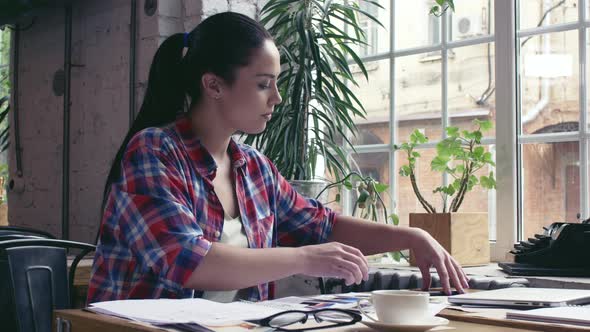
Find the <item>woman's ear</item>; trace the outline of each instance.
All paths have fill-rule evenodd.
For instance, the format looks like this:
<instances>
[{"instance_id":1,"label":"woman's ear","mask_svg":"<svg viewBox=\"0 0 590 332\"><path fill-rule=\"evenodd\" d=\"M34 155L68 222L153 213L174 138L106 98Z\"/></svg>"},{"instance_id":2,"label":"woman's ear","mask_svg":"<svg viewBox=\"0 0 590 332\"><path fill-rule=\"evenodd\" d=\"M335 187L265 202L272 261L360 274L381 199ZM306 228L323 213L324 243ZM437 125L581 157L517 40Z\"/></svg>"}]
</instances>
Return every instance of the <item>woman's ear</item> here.
<instances>
[{"instance_id":1,"label":"woman's ear","mask_svg":"<svg viewBox=\"0 0 590 332\"><path fill-rule=\"evenodd\" d=\"M201 84L205 95L206 95L213 99L220 99L223 91L222 79L216 75L211 73L204 73L201 79Z\"/></svg>"}]
</instances>

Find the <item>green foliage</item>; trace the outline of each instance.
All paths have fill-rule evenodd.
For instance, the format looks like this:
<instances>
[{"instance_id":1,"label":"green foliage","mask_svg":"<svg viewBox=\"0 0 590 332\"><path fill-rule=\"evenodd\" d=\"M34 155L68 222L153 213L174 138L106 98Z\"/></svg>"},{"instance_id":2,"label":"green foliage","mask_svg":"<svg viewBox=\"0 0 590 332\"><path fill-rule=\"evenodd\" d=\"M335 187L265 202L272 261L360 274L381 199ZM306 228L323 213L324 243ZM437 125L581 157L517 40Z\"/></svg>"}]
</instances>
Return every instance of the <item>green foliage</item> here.
<instances>
[{"instance_id":1,"label":"green foliage","mask_svg":"<svg viewBox=\"0 0 590 332\"><path fill-rule=\"evenodd\" d=\"M313 179L317 157L323 155L328 172L337 176L348 173L350 168L347 161L345 147L353 148L345 132L357 133L353 117L365 118L366 112L359 100L350 89L351 84L358 86L348 60L357 65L364 77L368 77L364 64L353 50L355 46L366 45L366 37L358 18L363 16L380 25L379 21L361 8L357 2L322 0L270 0L261 10L261 21L273 36L281 54L281 71L277 83L283 102L275 107L272 119L268 122L266 130L262 134L246 136L246 143L254 145L273 161L282 175L289 179L306 180ZM359 0L370 5L382 8L377 1ZM339 139L344 141L342 145L338 144Z\"/></svg>"},{"instance_id":2,"label":"green foliage","mask_svg":"<svg viewBox=\"0 0 590 332\"><path fill-rule=\"evenodd\" d=\"M389 186L379 182L370 176L363 176L356 172L350 172L343 179L331 183L322 190L315 198L319 199L323 192L333 188L352 190L356 191L357 197L353 207L353 215L356 215L358 210L360 210L359 217L377 222L381 218L386 224L399 225L399 218L395 213L389 214L381 195L388 191ZM400 252L392 252L387 254L395 260L399 262L402 257L405 258ZM340 194L338 194L335 201L340 201ZM379 216L379 208L381 208L383 214Z\"/></svg>"},{"instance_id":3,"label":"green foliage","mask_svg":"<svg viewBox=\"0 0 590 332\"><path fill-rule=\"evenodd\" d=\"M436 4L432 6L429 13L438 17L442 16L446 11L449 8L454 11L454 0L435 0Z\"/></svg>"},{"instance_id":4,"label":"green foliage","mask_svg":"<svg viewBox=\"0 0 590 332\"><path fill-rule=\"evenodd\" d=\"M10 40L11 35L7 29L3 30L0 30L0 152L6 151L8 147L9 130L8 115L10 108L9 102L10 88L9 70Z\"/></svg>"},{"instance_id":5,"label":"green foliage","mask_svg":"<svg viewBox=\"0 0 590 332\"><path fill-rule=\"evenodd\" d=\"M493 125L488 119L483 121L475 119L474 124L478 127L472 131L464 130L460 131L458 127L448 127L446 131L447 137L439 142L436 146L437 155L432 159L430 164L432 171L447 173L454 181L446 186L440 186L434 189L433 193L439 193L443 200L443 212L456 212L462 204L465 194L478 185L486 189L495 189L496 183L493 172L478 178L474 173L486 166L495 166L491 153L486 151L481 145L482 131L490 130ZM409 142L394 146L395 150L400 150L406 153L408 164L401 166L399 172L400 176L410 177L413 190L425 210L430 213L436 213L436 210L421 194L416 181L415 172L416 161L420 156L414 149L419 145L429 141L420 131L416 130L410 134ZM450 205L447 210L447 201L452 198Z\"/></svg>"},{"instance_id":6,"label":"green foliage","mask_svg":"<svg viewBox=\"0 0 590 332\"><path fill-rule=\"evenodd\" d=\"M8 96L3 96L5 97L0 97L0 152L3 152L7 150L9 145L9 131L8 118L8 114L10 110L9 100Z\"/></svg>"}]
</instances>

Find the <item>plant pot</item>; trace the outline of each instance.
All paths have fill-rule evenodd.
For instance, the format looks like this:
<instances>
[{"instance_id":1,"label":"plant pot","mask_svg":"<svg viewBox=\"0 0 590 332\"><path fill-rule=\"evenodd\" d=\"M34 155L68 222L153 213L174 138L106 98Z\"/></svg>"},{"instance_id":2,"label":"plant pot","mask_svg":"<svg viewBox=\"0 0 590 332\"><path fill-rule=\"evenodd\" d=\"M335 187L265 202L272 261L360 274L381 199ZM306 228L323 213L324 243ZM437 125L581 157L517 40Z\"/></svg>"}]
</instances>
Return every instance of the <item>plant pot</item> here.
<instances>
[{"instance_id":1,"label":"plant pot","mask_svg":"<svg viewBox=\"0 0 590 332\"><path fill-rule=\"evenodd\" d=\"M294 189L300 194L309 198L315 199L320 192L329 184L325 181L311 180L289 180L289 182ZM328 196L328 189L317 199L322 203L327 202Z\"/></svg>"},{"instance_id":2,"label":"plant pot","mask_svg":"<svg viewBox=\"0 0 590 332\"><path fill-rule=\"evenodd\" d=\"M485 265L489 263L490 259L490 253L488 223L488 213L437 213L433 214L425 213L411 213L409 221L410 227L415 227L423 229L433 237L463 266L470 266ZM415 258L412 251L410 254L410 264L415 266Z\"/></svg>"}]
</instances>

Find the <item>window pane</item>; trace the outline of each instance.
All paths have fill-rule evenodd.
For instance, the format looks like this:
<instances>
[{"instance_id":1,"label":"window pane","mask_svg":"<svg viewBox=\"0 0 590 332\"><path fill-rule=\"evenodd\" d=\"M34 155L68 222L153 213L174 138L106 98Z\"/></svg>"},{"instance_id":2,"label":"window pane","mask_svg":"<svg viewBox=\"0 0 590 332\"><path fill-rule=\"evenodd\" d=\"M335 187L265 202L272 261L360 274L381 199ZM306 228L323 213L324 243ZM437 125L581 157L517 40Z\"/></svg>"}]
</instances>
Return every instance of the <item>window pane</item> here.
<instances>
[{"instance_id":1,"label":"window pane","mask_svg":"<svg viewBox=\"0 0 590 332\"><path fill-rule=\"evenodd\" d=\"M449 123L462 129L474 130L473 119L488 120L495 121L495 89L494 85L495 79L495 55L493 42L458 48L449 51L448 70L449 75L447 88ZM491 130L483 133L485 137L495 136L495 127Z\"/></svg>"},{"instance_id":2,"label":"window pane","mask_svg":"<svg viewBox=\"0 0 590 332\"><path fill-rule=\"evenodd\" d=\"M389 124L390 116L390 71L389 60L383 60L364 63L369 75L368 82L355 64L352 69L360 86L351 86L350 88L363 105L367 113L366 119L355 117L354 121L357 125L358 131L357 135L351 140L355 145L376 144L390 144L390 138Z\"/></svg>"},{"instance_id":3,"label":"window pane","mask_svg":"<svg viewBox=\"0 0 590 332\"><path fill-rule=\"evenodd\" d=\"M576 221L577 215L580 211L580 192L579 169L580 163L578 142L562 142L558 143L523 144L523 167L523 195L523 230L524 238L532 237L536 233L542 232L542 227L549 225L554 222L561 222L565 221L572 222Z\"/></svg>"},{"instance_id":4,"label":"window pane","mask_svg":"<svg viewBox=\"0 0 590 332\"><path fill-rule=\"evenodd\" d=\"M381 184L389 185L390 178L389 171L389 152L377 152L375 153L367 153L355 154L352 156L351 165L354 170L360 173L364 177L370 176ZM390 202L391 201L389 188L385 192L381 193L381 197L387 209L387 213L389 214L393 213ZM354 216L371 219L371 217L366 216L368 209L362 209L357 206ZM385 218L384 211L381 204L377 204L378 209L376 215L379 222L384 222ZM351 191L351 204L353 204L357 201L358 196L356 191ZM351 205L351 211L354 211L354 205Z\"/></svg>"},{"instance_id":5,"label":"window pane","mask_svg":"<svg viewBox=\"0 0 590 332\"><path fill-rule=\"evenodd\" d=\"M557 132L577 131L579 119L579 95L578 58L578 35L577 30L520 38L521 50L519 60L521 107L521 118L522 132L526 134Z\"/></svg>"},{"instance_id":6,"label":"window pane","mask_svg":"<svg viewBox=\"0 0 590 332\"><path fill-rule=\"evenodd\" d=\"M400 127L421 128L425 128L425 133L431 140L435 140L441 137L442 132L441 109L441 65L439 61L424 61L424 55L408 56L395 58L395 104L396 120ZM398 137L401 141L407 140L407 136L402 131Z\"/></svg>"},{"instance_id":7,"label":"window pane","mask_svg":"<svg viewBox=\"0 0 590 332\"><path fill-rule=\"evenodd\" d=\"M425 1L417 1L397 0L395 3L395 50L419 47L430 46L435 45L440 43L441 29L441 19L433 15L429 15L430 6L435 2Z\"/></svg>"},{"instance_id":8,"label":"window pane","mask_svg":"<svg viewBox=\"0 0 590 332\"><path fill-rule=\"evenodd\" d=\"M416 162L416 175L417 185L421 194L429 204L435 207L436 211L442 211L442 201L439 194L433 194L434 189L442 185L442 173L431 170L430 162L436 154L436 149L421 149L417 150L421 155ZM404 165L408 164L406 151L395 151L396 165L396 176L397 182L396 195L397 209L400 220L400 225L409 226L409 213L422 213L426 212L413 191L411 182L409 177L403 177L399 175L399 168Z\"/></svg>"},{"instance_id":9,"label":"window pane","mask_svg":"<svg viewBox=\"0 0 590 332\"><path fill-rule=\"evenodd\" d=\"M355 46L354 49L360 57L364 57L390 51L390 37L389 33L390 29L390 0L378 0L379 5L383 7L382 9L367 1L360 1L359 5L362 10L377 18L381 25L375 22L363 15L359 15L359 23L362 29L365 34L367 45Z\"/></svg>"},{"instance_id":10,"label":"window pane","mask_svg":"<svg viewBox=\"0 0 590 332\"><path fill-rule=\"evenodd\" d=\"M578 0L522 0L518 2L519 6L519 25L520 29L527 29L545 25L550 25L574 22L578 20Z\"/></svg>"},{"instance_id":11,"label":"window pane","mask_svg":"<svg viewBox=\"0 0 590 332\"><path fill-rule=\"evenodd\" d=\"M494 29L493 25L494 19L493 1L485 0L454 0L455 10L452 16L450 22L451 25L449 30L451 34L451 40L459 40L493 34Z\"/></svg>"}]
</instances>

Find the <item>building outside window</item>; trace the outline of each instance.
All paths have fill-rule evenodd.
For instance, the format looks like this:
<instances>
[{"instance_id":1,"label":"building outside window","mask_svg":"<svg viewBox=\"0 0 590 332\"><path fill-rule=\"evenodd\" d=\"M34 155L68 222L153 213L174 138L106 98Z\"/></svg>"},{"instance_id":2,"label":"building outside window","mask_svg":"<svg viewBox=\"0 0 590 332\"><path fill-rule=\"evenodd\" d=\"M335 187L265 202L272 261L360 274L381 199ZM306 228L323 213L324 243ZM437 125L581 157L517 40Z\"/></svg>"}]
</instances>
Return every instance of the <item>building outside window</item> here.
<instances>
[{"instance_id":1,"label":"building outside window","mask_svg":"<svg viewBox=\"0 0 590 332\"><path fill-rule=\"evenodd\" d=\"M363 32L364 32L367 44L361 46L358 55L365 57L377 53L378 45L378 24L364 16L359 17L359 23ZM374 17L378 17L378 7L362 0L359 4L360 9Z\"/></svg>"}]
</instances>

